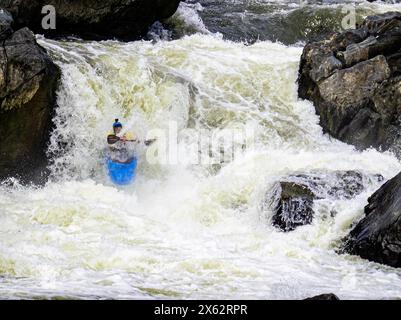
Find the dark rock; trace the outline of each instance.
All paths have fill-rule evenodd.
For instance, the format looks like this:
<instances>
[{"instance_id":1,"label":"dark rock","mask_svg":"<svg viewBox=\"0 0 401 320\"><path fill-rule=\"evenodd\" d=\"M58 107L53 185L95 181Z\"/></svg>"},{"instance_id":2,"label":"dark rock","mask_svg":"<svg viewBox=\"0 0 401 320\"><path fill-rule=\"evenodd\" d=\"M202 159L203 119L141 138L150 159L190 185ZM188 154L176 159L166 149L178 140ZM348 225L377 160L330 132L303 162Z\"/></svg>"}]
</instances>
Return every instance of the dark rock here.
<instances>
[{"instance_id":1,"label":"dark rock","mask_svg":"<svg viewBox=\"0 0 401 320\"><path fill-rule=\"evenodd\" d=\"M359 43L355 44L351 44L347 46L345 51L341 51L337 53L337 57L341 60L346 67L349 67L359 62L369 59L369 50L373 45L377 44L376 37L370 36L365 40Z\"/></svg>"},{"instance_id":2,"label":"dark rock","mask_svg":"<svg viewBox=\"0 0 401 320\"><path fill-rule=\"evenodd\" d=\"M305 300L320 300L335 301L340 300L335 294L331 293L329 294L323 294L308 298L304 299Z\"/></svg>"},{"instance_id":3,"label":"dark rock","mask_svg":"<svg viewBox=\"0 0 401 320\"><path fill-rule=\"evenodd\" d=\"M312 223L314 215L313 205L315 200L324 199L351 199L362 193L365 188L364 185L370 181L378 182L383 180L382 175L372 175L368 176L356 171L344 171L322 172L317 171L306 174L295 174L284 178L279 182L274 185L272 191L269 191L261 205L261 212L267 212L273 208L273 213L272 222L274 226L281 230L286 232L294 230L298 227Z\"/></svg>"},{"instance_id":4,"label":"dark rock","mask_svg":"<svg viewBox=\"0 0 401 320\"><path fill-rule=\"evenodd\" d=\"M56 37L72 35L79 36L85 39L90 39L97 40L118 38L122 40L134 40L146 35L149 28L152 24L158 20L167 18L174 14L178 7L180 0L105 0L101 1L95 0L68 0L70 1L49 0L44 2L40 0L0 0L0 6L10 11L13 15L17 27L28 27L36 33L43 34L49 37ZM45 15L41 13L44 5L52 5L56 9L57 17L55 30L46 30L42 28L42 20Z\"/></svg>"},{"instance_id":5,"label":"dark rock","mask_svg":"<svg viewBox=\"0 0 401 320\"><path fill-rule=\"evenodd\" d=\"M320 172L313 172L306 175L302 174L291 176L286 179L293 181L297 181L307 186L312 189L317 199L323 199L327 198L338 199L351 199L363 192L364 188L365 179L372 179L375 181L380 181L384 178L380 175L368 176L364 176L361 172L355 171L335 171L326 173Z\"/></svg>"},{"instance_id":6,"label":"dark rock","mask_svg":"<svg viewBox=\"0 0 401 320\"><path fill-rule=\"evenodd\" d=\"M401 267L401 173L381 187L381 188L368 199L368 204L365 208L365 217L356 226L345 241L344 250L349 253L361 256L363 258L380 263L395 267Z\"/></svg>"},{"instance_id":7,"label":"dark rock","mask_svg":"<svg viewBox=\"0 0 401 320\"><path fill-rule=\"evenodd\" d=\"M340 140L354 145L359 149L374 147L382 151L391 150L401 157L401 22L401 13L392 12L381 15L368 17L357 30L349 30L333 36L328 40L312 43L305 46L301 59L299 77L299 96L312 101L320 118L320 123L325 131Z\"/></svg>"},{"instance_id":8,"label":"dark rock","mask_svg":"<svg viewBox=\"0 0 401 320\"><path fill-rule=\"evenodd\" d=\"M37 44L34 34L27 27L14 32L2 42L0 54L0 179L16 175L27 181L35 180L46 165L46 156L45 152L51 126L51 119L56 98L55 92L60 74L58 67L54 64L44 49Z\"/></svg>"},{"instance_id":9,"label":"dark rock","mask_svg":"<svg viewBox=\"0 0 401 320\"><path fill-rule=\"evenodd\" d=\"M315 81L319 81L322 79L327 78L332 75L335 71L342 68L343 66L342 62L332 55L331 56L325 57L315 69L311 70L310 74L311 78Z\"/></svg>"},{"instance_id":10,"label":"dark rock","mask_svg":"<svg viewBox=\"0 0 401 320\"><path fill-rule=\"evenodd\" d=\"M389 30L396 29L393 27L400 27L400 19L401 15L400 12L388 12L383 14L370 16L365 19L362 25L367 31L367 33L380 35L385 33ZM397 30L394 31L397 32Z\"/></svg>"},{"instance_id":11,"label":"dark rock","mask_svg":"<svg viewBox=\"0 0 401 320\"><path fill-rule=\"evenodd\" d=\"M306 186L290 182L279 182L276 190L276 194L272 197L278 199L274 209L275 214L273 216L272 221L273 225L284 231L291 231L300 226L312 223L314 212L312 208L313 206L313 201L315 197L314 193Z\"/></svg>"}]
</instances>

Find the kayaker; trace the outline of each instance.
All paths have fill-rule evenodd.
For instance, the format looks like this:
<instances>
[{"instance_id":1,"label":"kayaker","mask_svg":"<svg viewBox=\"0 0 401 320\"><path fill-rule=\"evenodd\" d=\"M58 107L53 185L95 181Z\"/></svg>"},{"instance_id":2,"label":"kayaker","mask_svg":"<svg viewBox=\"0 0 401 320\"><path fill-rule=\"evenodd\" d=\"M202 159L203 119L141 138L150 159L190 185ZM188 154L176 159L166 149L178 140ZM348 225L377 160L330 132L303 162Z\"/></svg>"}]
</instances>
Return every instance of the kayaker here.
<instances>
[{"instance_id":1,"label":"kayaker","mask_svg":"<svg viewBox=\"0 0 401 320\"><path fill-rule=\"evenodd\" d=\"M122 129L123 127L121 122L119 122L119 119L115 119L113 126L113 133L109 133L107 138L109 146L110 152L110 157L112 161L120 163L129 163L133 159L135 152L135 144L131 142L138 142L135 136L131 132L122 133ZM109 138L117 137L118 141Z\"/></svg>"}]
</instances>

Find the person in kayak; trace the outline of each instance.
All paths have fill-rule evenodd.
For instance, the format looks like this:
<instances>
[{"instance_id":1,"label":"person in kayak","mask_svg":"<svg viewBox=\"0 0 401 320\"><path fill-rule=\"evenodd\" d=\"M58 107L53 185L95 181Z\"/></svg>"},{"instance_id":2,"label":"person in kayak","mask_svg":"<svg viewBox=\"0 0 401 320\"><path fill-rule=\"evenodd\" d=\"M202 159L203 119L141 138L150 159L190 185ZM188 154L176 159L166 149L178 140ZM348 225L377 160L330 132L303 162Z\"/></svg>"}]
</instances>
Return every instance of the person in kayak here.
<instances>
[{"instance_id":1,"label":"person in kayak","mask_svg":"<svg viewBox=\"0 0 401 320\"><path fill-rule=\"evenodd\" d=\"M134 142L138 142L135 136L131 132L122 133L123 126L119 119L115 119L113 126L113 133L109 133L107 139L109 146L110 153L110 157L113 162L122 163L130 163L135 155L135 145L130 144Z\"/></svg>"}]
</instances>

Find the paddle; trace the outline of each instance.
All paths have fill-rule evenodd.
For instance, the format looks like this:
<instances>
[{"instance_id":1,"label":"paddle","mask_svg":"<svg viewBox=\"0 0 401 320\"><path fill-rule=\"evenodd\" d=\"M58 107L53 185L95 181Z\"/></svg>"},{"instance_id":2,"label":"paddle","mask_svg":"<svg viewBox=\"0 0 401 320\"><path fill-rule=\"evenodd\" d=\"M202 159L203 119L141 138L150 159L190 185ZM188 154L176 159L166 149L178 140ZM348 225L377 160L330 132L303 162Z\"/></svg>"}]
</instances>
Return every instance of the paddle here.
<instances>
[{"instance_id":1,"label":"paddle","mask_svg":"<svg viewBox=\"0 0 401 320\"><path fill-rule=\"evenodd\" d=\"M109 135L107 138L108 144L112 145L113 144L117 143L118 141L122 140L121 138L115 135ZM146 146L149 146L154 143L157 139L152 139L150 140L143 141ZM131 142L139 142L141 141L135 140L126 140L124 141Z\"/></svg>"}]
</instances>

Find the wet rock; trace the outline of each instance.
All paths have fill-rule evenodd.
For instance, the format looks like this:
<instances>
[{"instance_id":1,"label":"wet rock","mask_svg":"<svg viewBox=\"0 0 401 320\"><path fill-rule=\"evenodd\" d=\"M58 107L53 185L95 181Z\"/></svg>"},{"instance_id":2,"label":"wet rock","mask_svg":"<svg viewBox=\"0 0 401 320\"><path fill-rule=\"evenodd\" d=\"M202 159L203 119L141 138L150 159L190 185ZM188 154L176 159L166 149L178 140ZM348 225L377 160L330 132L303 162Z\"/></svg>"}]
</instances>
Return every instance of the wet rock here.
<instances>
[{"instance_id":1,"label":"wet rock","mask_svg":"<svg viewBox=\"0 0 401 320\"><path fill-rule=\"evenodd\" d=\"M366 259L391 266L396 267L401 267L401 173L394 178L390 180L368 199L368 204L365 208L365 216L355 227L350 233L345 242L344 251L353 254L358 255Z\"/></svg>"},{"instance_id":2,"label":"wet rock","mask_svg":"<svg viewBox=\"0 0 401 320\"><path fill-rule=\"evenodd\" d=\"M27 27L12 33L11 34L2 41L0 55L0 179L11 176L18 176L24 180L34 180L46 165L46 158L45 151L51 127L51 118L56 98L56 88L60 74L59 70L49 57L44 49L37 44L34 34ZM8 14L0 15L0 25L7 25ZM3 16L6 20L1 20Z\"/></svg>"},{"instance_id":3,"label":"wet rock","mask_svg":"<svg viewBox=\"0 0 401 320\"><path fill-rule=\"evenodd\" d=\"M383 177L379 175L365 176L360 172L356 171L335 171L326 173L321 172L317 172L306 174L300 174L291 176L286 179L293 181L298 181L310 187L313 191L318 199L332 198L333 199L351 199L363 192L365 180L370 179L377 181L382 181Z\"/></svg>"},{"instance_id":4,"label":"wet rock","mask_svg":"<svg viewBox=\"0 0 401 320\"><path fill-rule=\"evenodd\" d=\"M273 225L285 232L294 230L298 227L312 223L314 213L313 208L313 201L316 195L306 186L290 182L279 182L276 188L276 193L273 197L277 199L277 202L274 209L274 214L272 220Z\"/></svg>"},{"instance_id":5,"label":"wet rock","mask_svg":"<svg viewBox=\"0 0 401 320\"><path fill-rule=\"evenodd\" d=\"M330 39L306 45L302 55L298 80L299 84L299 97L313 101L314 105L324 131L343 141L354 145L359 149L374 147L382 151L391 150L401 157L401 13L391 12L385 14L368 17L357 30L349 30L342 33L333 35Z\"/></svg>"},{"instance_id":6,"label":"wet rock","mask_svg":"<svg viewBox=\"0 0 401 320\"><path fill-rule=\"evenodd\" d=\"M341 51L337 53L337 57L343 62L345 66L349 67L359 62L364 61L369 59L369 50L373 45L377 44L376 37L370 36L365 40L357 44L352 44L348 45L345 51Z\"/></svg>"},{"instance_id":7,"label":"wet rock","mask_svg":"<svg viewBox=\"0 0 401 320\"><path fill-rule=\"evenodd\" d=\"M321 97L332 105L340 105L344 108L338 113L342 117L347 117L348 114L353 114L356 107L364 103L365 100L371 98L373 93L372 88L378 83L380 83L387 79L390 75L390 69L384 56L378 56L374 58L360 63L352 67L341 70L337 70L334 74L320 82L319 88ZM361 82L365 84L365 86L361 86Z\"/></svg>"},{"instance_id":8,"label":"wet rock","mask_svg":"<svg viewBox=\"0 0 401 320\"><path fill-rule=\"evenodd\" d=\"M0 0L0 6L10 11L13 15L17 27L28 27L36 33L44 34L48 37L54 37L74 35L87 39L99 40L116 38L123 40L135 40L145 35L152 24L158 20L167 18L174 14L178 7L180 0L105 0L101 1L95 0L73 0L67 1L49 0L45 2L37 0ZM54 6L57 14L56 23L56 29L43 29L42 24L42 19L46 16L42 13L42 9L45 4Z\"/></svg>"},{"instance_id":9,"label":"wet rock","mask_svg":"<svg viewBox=\"0 0 401 320\"><path fill-rule=\"evenodd\" d=\"M369 182L378 182L383 181L384 178L379 174L373 175L366 175L358 171L336 171L326 172L317 171L304 174L296 174L283 178L287 181L301 184L307 186L313 191L316 199L351 199L362 193L365 188L364 185Z\"/></svg>"},{"instance_id":10,"label":"wet rock","mask_svg":"<svg viewBox=\"0 0 401 320\"><path fill-rule=\"evenodd\" d=\"M308 298L304 299L305 300L320 300L335 301L340 300L335 294L331 293L327 294L323 294Z\"/></svg>"},{"instance_id":11,"label":"wet rock","mask_svg":"<svg viewBox=\"0 0 401 320\"><path fill-rule=\"evenodd\" d=\"M295 230L298 227L312 223L315 213L313 208L315 200L324 199L339 199L348 200L353 198L362 193L367 183L372 182L378 182L383 180L382 175L366 175L357 171L344 171L322 172L317 171L304 174L296 174L285 177L274 185L272 190L269 191L261 205L261 212L273 211L272 224L279 229L286 232Z\"/></svg>"},{"instance_id":12,"label":"wet rock","mask_svg":"<svg viewBox=\"0 0 401 320\"><path fill-rule=\"evenodd\" d=\"M314 81L318 81L322 79L327 78L333 74L335 70L341 69L343 65L342 62L335 57L333 56L328 56L321 61L319 66L312 70L311 71L310 75L311 77Z\"/></svg>"}]
</instances>

